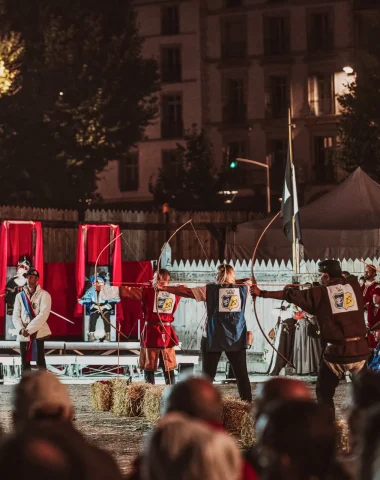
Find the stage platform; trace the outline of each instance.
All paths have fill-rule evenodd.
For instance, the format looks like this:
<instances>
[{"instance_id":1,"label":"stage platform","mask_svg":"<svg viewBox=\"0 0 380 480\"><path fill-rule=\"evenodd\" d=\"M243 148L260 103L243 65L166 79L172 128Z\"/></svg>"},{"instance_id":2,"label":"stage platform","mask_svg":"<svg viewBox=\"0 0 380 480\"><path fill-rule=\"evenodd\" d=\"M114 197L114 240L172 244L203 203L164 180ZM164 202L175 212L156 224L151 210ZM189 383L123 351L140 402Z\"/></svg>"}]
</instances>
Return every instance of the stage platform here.
<instances>
[{"instance_id":1,"label":"stage platform","mask_svg":"<svg viewBox=\"0 0 380 480\"><path fill-rule=\"evenodd\" d=\"M140 377L138 366L140 342L85 342L63 342L45 341L46 361L48 369L59 375L72 377L93 376L109 376L122 374L127 376ZM0 363L2 367L0 373L0 382L2 377L16 378L20 376L21 370L21 361L19 353L19 343L15 341L0 341ZM177 349L177 364L183 368L193 369L199 362L199 355L198 351L186 352L179 347Z\"/></svg>"}]
</instances>

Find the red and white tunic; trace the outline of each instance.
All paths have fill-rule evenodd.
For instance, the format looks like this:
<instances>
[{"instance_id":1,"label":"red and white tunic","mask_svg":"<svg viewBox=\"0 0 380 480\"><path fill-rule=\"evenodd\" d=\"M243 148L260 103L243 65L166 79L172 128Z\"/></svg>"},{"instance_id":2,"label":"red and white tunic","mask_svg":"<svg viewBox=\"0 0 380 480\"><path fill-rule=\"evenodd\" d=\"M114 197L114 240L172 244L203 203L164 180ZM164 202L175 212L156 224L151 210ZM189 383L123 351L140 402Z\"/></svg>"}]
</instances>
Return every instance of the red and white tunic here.
<instances>
[{"instance_id":1,"label":"red and white tunic","mask_svg":"<svg viewBox=\"0 0 380 480\"><path fill-rule=\"evenodd\" d=\"M141 345L146 348L169 348L178 345L179 341L176 333L172 325L174 318L174 314L178 307L181 297L163 291L157 292L152 288L143 288L142 301L142 308L145 323L141 337Z\"/></svg>"}]
</instances>

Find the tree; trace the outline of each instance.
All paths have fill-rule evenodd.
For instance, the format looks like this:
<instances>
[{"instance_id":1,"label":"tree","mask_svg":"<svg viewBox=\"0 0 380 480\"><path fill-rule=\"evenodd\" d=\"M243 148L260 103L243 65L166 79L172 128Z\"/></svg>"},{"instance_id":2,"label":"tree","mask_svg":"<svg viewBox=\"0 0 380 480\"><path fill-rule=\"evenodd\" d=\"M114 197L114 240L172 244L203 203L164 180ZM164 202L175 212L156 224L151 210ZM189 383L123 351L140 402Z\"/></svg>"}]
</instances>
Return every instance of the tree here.
<instances>
[{"instance_id":1,"label":"tree","mask_svg":"<svg viewBox=\"0 0 380 480\"><path fill-rule=\"evenodd\" d=\"M377 42L372 41L380 35L380 15L372 15L372 24L366 26L366 38L361 37L362 49L357 57L355 68L357 75L356 80L351 84L347 86L347 91L338 97L342 110L339 122L339 130L338 135L339 141L337 150L336 163L343 176L346 176L360 166L375 180L380 180L380 48Z\"/></svg>"},{"instance_id":2,"label":"tree","mask_svg":"<svg viewBox=\"0 0 380 480\"><path fill-rule=\"evenodd\" d=\"M160 168L156 180L152 177L149 184L149 190L153 195L154 201L158 206L167 203L172 207L179 210L201 210L217 208L219 201L217 193L217 176L213 165L212 154L212 147L204 129L198 130L197 125L194 123L184 137L186 143L185 146L177 144L175 166L172 162Z\"/></svg>"},{"instance_id":3,"label":"tree","mask_svg":"<svg viewBox=\"0 0 380 480\"><path fill-rule=\"evenodd\" d=\"M13 80L19 88L11 95L2 95L0 99L0 178L2 185L0 199L2 203L25 203L42 206L77 207L79 201L89 201L95 197L97 176L110 160L121 159L135 143L143 138L145 128L154 118L157 112L158 69L155 60L143 59L141 53L142 41L138 34L135 12L131 0L108 0L104 3L85 0L71 0L69 7L65 0L3 0L4 8L0 14L1 40L13 37L23 42L23 53L20 57L21 63L13 72ZM1 60L7 63L7 55L3 48Z\"/></svg>"}]
</instances>

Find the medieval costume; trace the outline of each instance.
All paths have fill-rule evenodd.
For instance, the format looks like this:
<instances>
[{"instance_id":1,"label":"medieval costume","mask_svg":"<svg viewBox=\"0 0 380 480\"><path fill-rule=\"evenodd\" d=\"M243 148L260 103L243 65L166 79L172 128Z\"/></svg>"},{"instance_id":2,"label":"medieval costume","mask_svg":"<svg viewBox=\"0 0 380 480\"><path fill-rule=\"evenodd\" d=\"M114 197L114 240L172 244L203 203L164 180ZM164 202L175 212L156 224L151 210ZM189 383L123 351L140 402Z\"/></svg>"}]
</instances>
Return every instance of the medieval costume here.
<instances>
[{"instance_id":1,"label":"medieval costume","mask_svg":"<svg viewBox=\"0 0 380 480\"><path fill-rule=\"evenodd\" d=\"M322 350L319 328L316 317L305 312L300 312L298 321L296 323L294 336L293 363L296 368L296 375L308 375L317 373L320 361Z\"/></svg>"},{"instance_id":2,"label":"medieval costume","mask_svg":"<svg viewBox=\"0 0 380 480\"><path fill-rule=\"evenodd\" d=\"M292 359L294 344L294 337L296 321L294 317L296 310L294 310L294 306L285 301L282 301L280 307L273 309L272 313L277 316L277 321L276 325L269 334L269 337L273 340L275 348L286 358L290 360ZM267 373L270 375L275 376L279 375L282 369L286 366L287 362L272 348L272 354Z\"/></svg>"},{"instance_id":3,"label":"medieval costume","mask_svg":"<svg viewBox=\"0 0 380 480\"><path fill-rule=\"evenodd\" d=\"M175 378L174 371L177 365L175 351L174 347L179 344L178 338L172 324L174 321L174 315L178 307L180 297L174 295L166 292L157 292L154 286L148 287L115 287L101 286L101 295L108 300L115 298L119 295L123 298L140 301L142 305L144 324L141 336L141 342L139 364L140 368L144 371L144 378L147 383L155 384L154 372L157 371L159 366L163 369L166 384L175 384ZM162 275L165 279L170 279L170 273L165 269L160 269L158 275L159 279ZM156 284L156 278L153 283Z\"/></svg>"},{"instance_id":4,"label":"medieval costume","mask_svg":"<svg viewBox=\"0 0 380 480\"><path fill-rule=\"evenodd\" d=\"M319 263L319 269L324 285L302 291L290 288L282 291L262 291L255 286L251 287L251 293L265 298L284 299L297 305L305 311L316 316L320 329L322 341L326 344L322 361L319 368L316 392L318 401L328 406L334 411L334 405L333 398L341 377L344 373L348 372L353 375L361 371L364 367L369 356L369 350L366 335L366 328L364 317L363 295L357 279L350 277L343 279L339 262L335 260L326 260Z\"/></svg>"},{"instance_id":5,"label":"medieval costume","mask_svg":"<svg viewBox=\"0 0 380 480\"><path fill-rule=\"evenodd\" d=\"M90 279L92 285L78 301L81 305L85 305L86 309L86 313L90 316L89 324L88 341L92 342L96 341L95 333L97 322L100 316L103 321L105 333L104 341L110 341L111 315L114 310L116 303L120 302L119 296L111 300L107 300L103 297L102 293L97 291L94 285L97 283L100 285L105 285L105 278L99 275L93 275Z\"/></svg>"},{"instance_id":6,"label":"medieval costume","mask_svg":"<svg viewBox=\"0 0 380 480\"><path fill-rule=\"evenodd\" d=\"M372 290L372 296L371 300L367 303L367 320L368 328L370 329L376 324L380 321L380 304L374 304L374 296L380 296L380 287L378 286ZM368 343L371 349L376 348L377 342L373 333L368 333Z\"/></svg>"},{"instance_id":7,"label":"medieval costume","mask_svg":"<svg viewBox=\"0 0 380 480\"><path fill-rule=\"evenodd\" d=\"M49 293L41 288L37 283L33 289L29 284L29 277L35 277L38 282L39 274L35 269L31 269L27 274L28 285L23 288L22 292L18 293L15 301L12 320L18 335L17 339L20 343L20 349L22 368L23 372L30 369L32 360L36 360L38 368L46 368L46 364L44 350L44 340L52 334L47 322L51 309L51 297Z\"/></svg>"},{"instance_id":8,"label":"medieval costume","mask_svg":"<svg viewBox=\"0 0 380 480\"><path fill-rule=\"evenodd\" d=\"M17 294L22 291L26 283L26 279L25 275L30 268L30 263L25 257L22 259L20 259L17 265L16 275L14 276L7 282L5 291L6 291L5 299L6 303L7 313L8 315L12 315L15 301Z\"/></svg>"}]
</instances>

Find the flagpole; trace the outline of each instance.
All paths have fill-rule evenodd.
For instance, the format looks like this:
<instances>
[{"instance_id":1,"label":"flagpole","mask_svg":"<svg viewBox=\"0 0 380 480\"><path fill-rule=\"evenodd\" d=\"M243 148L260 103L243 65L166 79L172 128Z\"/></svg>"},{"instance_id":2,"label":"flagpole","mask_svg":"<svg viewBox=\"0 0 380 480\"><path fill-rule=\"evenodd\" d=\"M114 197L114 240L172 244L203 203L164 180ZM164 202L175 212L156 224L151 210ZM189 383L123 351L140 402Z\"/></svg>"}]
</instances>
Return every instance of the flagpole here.
<instances>
[{"instance_id":1,"label":"flagpole","mask_svg":"<svg viewBox=\"0 0 380 480\"><path fill-rule=\"evenodd\" d=\"M293 241L292 245L293 261L293 269L296 274L300 274L299 261L299 245L297 241L296 234L296 225L294 211L293 209L292 216L292 235ZM293 179L293 167L294 169L293 160L292 135L292 125L291 110L289 107L288 112L288 125L289 147L289 160L291 171L291 176Z\"/></svg>"}]
</instances>

